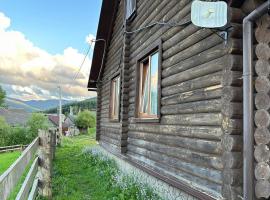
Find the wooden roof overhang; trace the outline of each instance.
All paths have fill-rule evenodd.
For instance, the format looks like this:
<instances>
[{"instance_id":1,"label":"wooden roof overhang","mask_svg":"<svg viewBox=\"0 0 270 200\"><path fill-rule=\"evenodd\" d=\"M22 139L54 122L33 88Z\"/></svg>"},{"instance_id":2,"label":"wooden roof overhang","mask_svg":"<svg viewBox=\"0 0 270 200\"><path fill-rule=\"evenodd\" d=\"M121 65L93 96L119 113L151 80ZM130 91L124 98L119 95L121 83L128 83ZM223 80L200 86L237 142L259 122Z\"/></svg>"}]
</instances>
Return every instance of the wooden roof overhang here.
<instances>
[{"instance_id":1,"label":"wooden roof overhang","mask_svg":"<svg viewBox=\"0 0 270 200\"><path fill-rule=\"evenodd\" d=\"M96 40L100 39L104 39L105 40L108 45L110 43L109 42L113 26L113 23L115 19L115 14L117 9L118 1L119 0L103 0L101 10L99 21L98 28L96 36ZM95 90L97 86L96 85L96 84L99 74L101 68L102 58L103 60L104 46L105 48L104 42L96 42L95 44L92 62L88 84L88 89L91 90Z\"/></svg>"}]
</instances>

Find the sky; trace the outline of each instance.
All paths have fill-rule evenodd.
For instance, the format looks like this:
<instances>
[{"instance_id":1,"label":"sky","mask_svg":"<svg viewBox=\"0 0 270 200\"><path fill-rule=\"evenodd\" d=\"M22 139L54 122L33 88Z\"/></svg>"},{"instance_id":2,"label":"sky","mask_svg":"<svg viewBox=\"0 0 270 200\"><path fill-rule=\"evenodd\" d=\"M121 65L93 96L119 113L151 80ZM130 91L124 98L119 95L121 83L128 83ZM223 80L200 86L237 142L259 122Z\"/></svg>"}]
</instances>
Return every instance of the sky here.
<instances>
[{"instance_id":1,"label":"sky","mask_svg":"<svg viewBox=\"0 0 270 200\"><path fill-rule=\"evenodd\" d=\"M102 0L78 0L74 1L54 0L39 1L35 0L0 0L0 84L9 97L25 100L53 99L58 98L58 93L57 86L61 85L64 99L75 100L80 100L94 96L95 93L87 91L87 85L93 51L93 45L81 70L78 75L76 81L74 78L80 67L90 43L89 41L94 38L96 34Z\"/></svg>"}]
</instances>

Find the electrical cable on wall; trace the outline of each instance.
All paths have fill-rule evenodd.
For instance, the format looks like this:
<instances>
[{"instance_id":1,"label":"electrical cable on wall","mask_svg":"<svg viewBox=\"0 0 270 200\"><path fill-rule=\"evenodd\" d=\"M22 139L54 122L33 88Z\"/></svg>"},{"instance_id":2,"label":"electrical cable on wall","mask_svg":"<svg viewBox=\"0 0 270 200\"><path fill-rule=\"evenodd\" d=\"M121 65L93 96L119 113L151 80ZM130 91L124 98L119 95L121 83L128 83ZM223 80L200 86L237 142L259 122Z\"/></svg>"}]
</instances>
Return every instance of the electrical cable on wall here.
<instances>
[{"instance_id":1,"label":"electrical cable on wall","mask_svg":"<svg viewBox=\"0 0 270 200\"><path fill-rule=\"evenodd\" d=\"M182 23L178 23L164 22L155 22L151 24L140 28L133 31L125 31L126 34L131 34L139 32L143 30L151 28L157 25L164 26L175 27L187 25L191 23L191 21L189 20L187 21Z\"/></svg>"},{"instance_id":2,"label":"electrical cable on wall","mask_svg":"<svg viewBox=\"0 0 270 200\"><path fill-rule=\"evenodd\" d=\"M133 31L126 31L126 28L123 35L128 34L132 34L137 33L146 29L152 28L153 27L157 25L163 26L176 27L187 25L191 23L191 21L189 20L182 23L163 22L155 22L151 24L144 27L139 28ZM118 66L119 67L115 70L114 71L113 75L117 72L120 67L122 62L122 58L124 49L124 42L123 40L123 44L121 48L120 60ZM98 77L97 83L98 81L99 83L107 81L111 79L111 77L110 77L103 81L100 81ZM102 60L102 66L104 61L105 60ZM99 73L100 75L101 71L101 69ZM125 27L125 26L126 25L122 26ZM105 51L104 52L105 54ZM104 55L103 56L104 58Z\"/></svg>"}]
</instances>

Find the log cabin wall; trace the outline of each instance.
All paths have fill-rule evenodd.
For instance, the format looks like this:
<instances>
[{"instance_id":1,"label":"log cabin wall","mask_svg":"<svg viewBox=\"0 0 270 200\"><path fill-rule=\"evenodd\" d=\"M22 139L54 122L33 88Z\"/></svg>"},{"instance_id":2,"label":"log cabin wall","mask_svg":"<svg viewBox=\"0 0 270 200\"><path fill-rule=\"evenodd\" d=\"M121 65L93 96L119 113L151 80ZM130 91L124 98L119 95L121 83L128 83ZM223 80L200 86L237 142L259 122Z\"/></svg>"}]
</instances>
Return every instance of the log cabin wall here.
<instances>
[{"instance_id":1,"label":"log cabin wall","mask_svg":"<svg viewBox=\"0 0 270 200\"><path fill-rule=\"evenodd\" d=\"M256 21L257 27L255 30L255 37L257 43L255 49L255 54L257 58L255 66L255 107L255 115L254 119L256 127L255 128L254 139L255 137L255 147L254 156L256 161L255 168L255 176L256 180L255 189L255 193L257 198L264 198L268 199L270 196L270 184L269 180L270 176L270 169L269 165L270 155L269 147L270 139L269 127L270 123L270 116L269 112L270 104L270 99L269 95L270 89L270 82L269 78L270 70L270 28L270 16L266 14Z\"/></svg>"},{"instance_id":2,"label":"log cabin wall","mask_svg":"<svg viewBox=\"0 0 270 200\"><path fill-rule=\"evenodd\" d=\"M120 74L123 67L123 61L124 43L123 44L124 37L123 30L124 14L124 1L119 1L118 9L115 12L113 27L111 36L110 41L107 45L107 51L104 63L105 63L102 73L101 79L101 83L98 84L98 93L97 127L97 140L99 140L100 144L109 147L113 151L120 153L122 144L121 140L122 136L122 129L121 116L119 121L112 121L109 116L110 114L110 89L111 79ZM122 104L118 107L120 107L120 114L122 111Z\"/></svg>"},{"instance_id":3,"label":"log cabin wall","mask_svg":"<svg viewBox=\"0 0 270 200\"><path fill-rule=\"evenodd\" d=\"M155 26L137 33L128 35L123 33L124 0L120 0L109 46L107 50L106 60L99 91L100 99L100 115L98 114L98 132L100 144L111 150L124 153L129 159L168 177L175 178L175 180L215 199L222 198L233 200L238 199L242 192L242 109L242 31L242 20L244 15L240 9L231 8L229 14L230 27L226 41L221 38L218 31L200 28L190 24L181 27ZM137 62L148 47L161 40L162 49L161 76L161 117L159 123L141 123L136 120L136 76ZM137 6L136 17L124 27L128 30L134 30L158 21L182 23L190 19L191 0L137 0ZM117 73L122 73L120 123L111 122L109 118L110 80Z\"/></svg>"}]
</instances>

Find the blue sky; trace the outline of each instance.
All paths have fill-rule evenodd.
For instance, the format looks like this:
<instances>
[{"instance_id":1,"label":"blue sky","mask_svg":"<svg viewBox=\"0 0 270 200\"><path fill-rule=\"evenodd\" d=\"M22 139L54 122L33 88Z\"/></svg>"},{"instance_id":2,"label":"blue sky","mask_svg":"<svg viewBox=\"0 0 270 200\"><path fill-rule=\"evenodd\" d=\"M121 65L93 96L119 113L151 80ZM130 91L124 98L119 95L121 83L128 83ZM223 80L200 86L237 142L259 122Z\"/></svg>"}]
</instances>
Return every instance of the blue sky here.
<instances>
[{"instance_id":1,"label":"blue sky","mask_svg":"<svg viewBox=\"0 0 270 200\"><path fill-rule=\"evenodd\" d=\"M102 0L75 0L77 1L69 0L0 0L0 11L4 12L6 16L10 17L12 21L11 29L18 30L24 33L25 36L37 46L48 51L51 54L62 53L63 49L70 46L77 49L81 52L84 52L87 47L85 41L85 36L90 33L95 35L96 33L101 5Z\"/></svg>"},{"instance_id":2,"label":"blue sky","mask_svg":"<svg viewBox=\"0 0 270 200\"><path fill-rule=\"evenodd\" d=\"M102 0L80 0L74 1L54 0L0 0L0 84L6 91L8 96L24 100L37 99L50 99L57 98L57 85L61 85L63 90L63 97L66 99L80 100L94 96L96 94L88 92L86 88L91 65L91 57L93 52L91 51L77 79L72 81L74 76L77 72L89 45L86 41L87 37L93 38L96 34L99 18Z\"/></svg>"}]
</instances>

